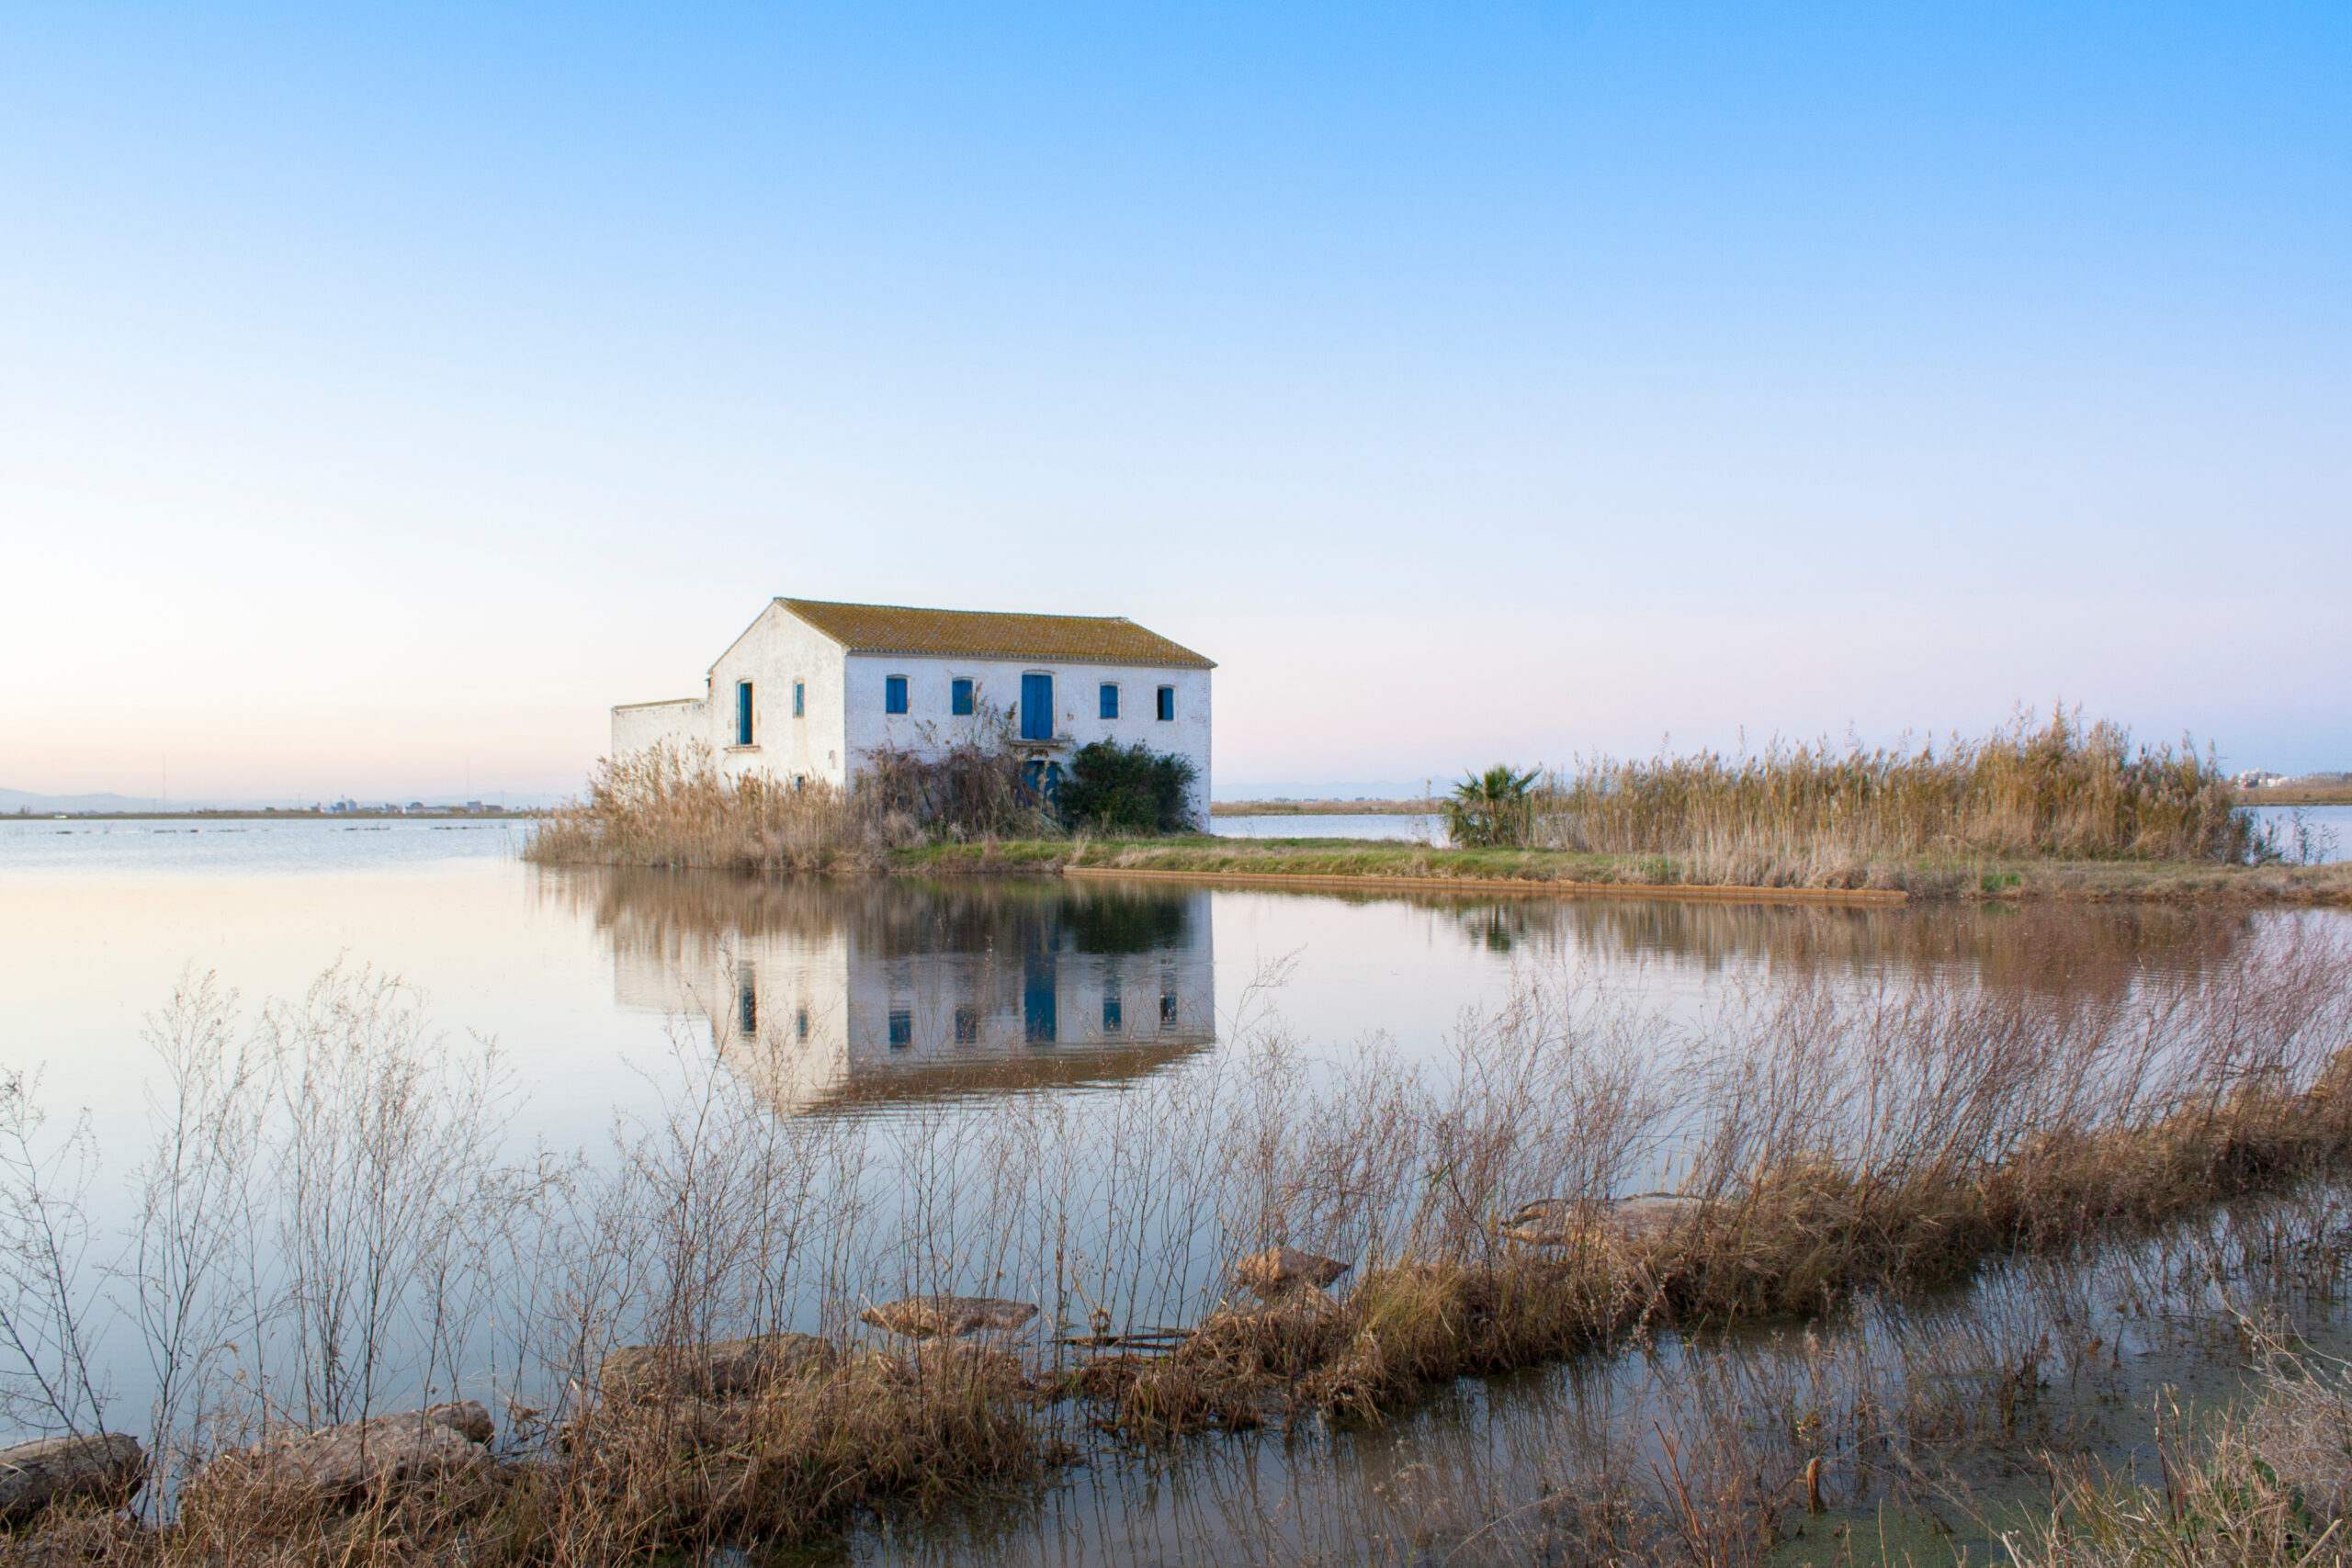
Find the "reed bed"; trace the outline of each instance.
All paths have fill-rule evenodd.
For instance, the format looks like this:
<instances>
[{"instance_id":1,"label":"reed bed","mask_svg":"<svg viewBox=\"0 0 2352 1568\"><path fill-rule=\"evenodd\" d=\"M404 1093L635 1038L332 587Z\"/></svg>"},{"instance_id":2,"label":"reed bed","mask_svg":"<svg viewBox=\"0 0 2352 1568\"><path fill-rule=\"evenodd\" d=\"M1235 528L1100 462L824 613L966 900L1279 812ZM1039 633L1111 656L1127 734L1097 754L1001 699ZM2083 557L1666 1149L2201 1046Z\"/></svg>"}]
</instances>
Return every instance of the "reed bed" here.
<instances>
[{"instance_id":1,"label":"reed bed","mask_svg":"<svg viewBox=\"0 0 2352 1568\"><path fill-rule=\"evenodd\" d=\"M1783 745L1734 757L1713 751L1631 761L1600 757L1539 775L1509 799L1480 798L1476 807L1501 842L1613 855L1668 857L1684 881L1738 885L1862 886L1919 860L2112 859L2245 863L2272 853L2211 751L2200 754L2190 742L2134 748L2124 728L2059 709L2040 725L2021 716L1983 739L1952 738L1941 750Z\"/></svg>"},{"instance_id":2,"label":"reed bed","mask_svg":"<svg viewBox=\"0 0 2352 1568\"><path fill-rule=\"evenodd\" d=\"M764 773L729 779L718 771L707 747L680 748L664 745L600 761L584 799L554 809L536 825L525 855L542 863L594 863L743 871L817 871L868 863L885 846L883 825L842 791L818 780L797 790Z\"/></svg>"},{"instance_id":3,"label":"reed bed","mask_svg":"<svg viewBox=\"0 0 2352 1568\"><path fill-rule=\"evenodd\" d=\"M1441 1066L1416 1067L1376 1041L1327 1058L1286 1032L1261 978L1209 1057L1119 1093L924 1107L883 1122L775 1114L737 1061L684 1025L601 1153L521 1149L496 1052L447 1043L398 983L349 968L247 1021L230 995L197 978L154 1020L153 1146L130 1180L138 1216L121 1257L105 1256L79 1202L106 1174L18 1080L0 1095L17 1303L0 1354L0 1391L19 1425L141 1431L158 1471L133 1523L84 1524L75 1550L136 1562L628 1562L730 1540L806 1540L877 1509L917 1512L1023 1488L1077 1451L1153 1451L1198 1431L1384 1417L1452 1380L1679 1333L1846 1313L1875 1292L1966 1280L1991 1259L2064 1255L2341 1169L2352 1149L2352 954L2328 927L2294 922L2221 960L2086 994L1984 987L1938 970L1857 985L1801 975L1733 988L1698 1028L1560 974L1528 971L1508 1007L1466 1019ZM218 1468L217 1457L290 1431L468 1395L499 1414L495 1450L466 1474L335 1502ZM747 1390L620 1393L603 1371L618 1346L661 1346L685 1361L720 1340L793 1332L824 1348ZM1043 1332L952 1348L880 1336L858 1321L872 1303L930 1292L1010 1296L1041 1305ZM1230 1283L1238 1259L1279 1244L1350 1264L1339 1287L1250 1301ZM1615 1195L1662 1184L1687 1199L1669 1224L1636 1235L1607 1221ZM1577 1218L1560 1245L1530 1247L1501 1234L1517 1207L1541 1197ZM134 1410L86 1369L138 1361L153 1371Z\"/></svg>"},{"instance_id":4,"label":"reed bed","mask_svg":"<svg viewBox=\"0 0 2352 1568\"><path fill-rule=\"evenodd\" d=\"M598 762L585 797L553 810L537 825L524 854L540 863L591 863L752 872L867 871L882 867L892 852L919 844L981 842L1010 836L1057 837L1063 831L1047 805L1023 778L1021 758L1002 743L966 740L934 755L891 750L870 754L854 788L809 779L797 787L766 772L725 775L706 744L660 745Z\"/></svg>"}]
</instances>

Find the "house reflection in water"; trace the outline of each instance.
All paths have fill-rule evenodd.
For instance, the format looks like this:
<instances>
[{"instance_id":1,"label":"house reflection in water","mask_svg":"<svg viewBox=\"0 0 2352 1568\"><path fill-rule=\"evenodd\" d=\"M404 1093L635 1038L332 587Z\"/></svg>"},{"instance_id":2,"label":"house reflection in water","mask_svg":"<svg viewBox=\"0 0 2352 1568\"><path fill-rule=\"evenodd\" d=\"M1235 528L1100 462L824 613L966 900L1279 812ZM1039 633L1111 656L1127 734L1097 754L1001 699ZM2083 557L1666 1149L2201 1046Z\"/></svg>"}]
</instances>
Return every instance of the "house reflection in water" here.
<instances>
[{"instance_id":1,"label":"house reflection in water","mask_svg":"<svg viewBox=\"0 0 2352 1568\"><path fill-rule=\"evenodd\" d=\"M1112 1081L1152 1073L1206 1048L1216 1041L1211 923L1206 892L1046 883L776 882L677 873L564 873L566 892L591 900L615 947L616 996L621 1005L707 1017L721 1057L782 1109L801 1110Z\"/></svg>"}]
</instances>

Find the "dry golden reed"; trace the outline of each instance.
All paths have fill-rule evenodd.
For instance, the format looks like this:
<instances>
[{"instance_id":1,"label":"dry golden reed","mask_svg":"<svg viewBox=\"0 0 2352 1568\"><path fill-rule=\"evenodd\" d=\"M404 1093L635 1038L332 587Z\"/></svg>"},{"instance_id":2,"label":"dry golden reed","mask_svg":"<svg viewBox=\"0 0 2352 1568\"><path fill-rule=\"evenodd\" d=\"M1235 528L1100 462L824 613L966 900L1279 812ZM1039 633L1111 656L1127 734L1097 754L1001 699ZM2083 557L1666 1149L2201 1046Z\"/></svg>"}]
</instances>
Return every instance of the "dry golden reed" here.
<instances>
[{"instance_id":1,"label":"dry golden reed","mask_svg":"<svg viewBox=\"0 0 2352 1568\"><path fill-rule=\"evenodd\" d=\"M729 776L718 769L707 744L662 744L599 761L584 798L556 808L538 823L524 853L541 863L586 863L730 871L800 873L875 869L896 849L930 841L958 842L1012 836L1057 836L1061 830L1022 776L1020 759L1003 746L967 741L932 757L900 750L871 753L854 788L842 788L813 778L796 784L761 770Z\"/></svg>"},{"instance_id":2,"label":"dry golden reed","mask_svg":"<svg viewBox=\"0 0 2352 1568\"><path fill-rule=\"evenodd\" d=\"M1675 859L1689 882L1754 884L1832 882L1893 861L2058 858L2244 862L2259 852L2256 830L2213 757L2190 744L2134 748L2124 728L2059 709L2039 727L2021 716L1983 739L1952 738L1942 749L1779 746L1736 757L1713 751L1631 761L1600 757L1543 776L1523 801L1529 846Z\"/></svg>"},{"instance_id":3,"label":"dry golden reed","mask_svg":"<svg viewBox=\"0 0 2352 1568\"><path fill-rule=\"evenodd\" d=\"M763 772L730 778L719 773L707 748L662 745L600 761L585 798L555 809L536 827L526 854L545 863L598 863L742 871L766 870L815 871L861 863L875 848L868 822L844 792L819 780L797 789Z\"/></svg>"}]
</instances>

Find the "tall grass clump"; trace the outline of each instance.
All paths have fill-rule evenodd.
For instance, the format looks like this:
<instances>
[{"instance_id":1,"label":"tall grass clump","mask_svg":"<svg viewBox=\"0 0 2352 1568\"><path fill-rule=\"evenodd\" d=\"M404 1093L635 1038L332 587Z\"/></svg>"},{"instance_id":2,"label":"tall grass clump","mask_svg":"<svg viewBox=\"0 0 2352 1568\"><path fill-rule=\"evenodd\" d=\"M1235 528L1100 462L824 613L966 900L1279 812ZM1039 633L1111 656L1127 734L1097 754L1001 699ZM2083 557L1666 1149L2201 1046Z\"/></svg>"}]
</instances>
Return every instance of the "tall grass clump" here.
<instances>
[{"instance_id":1,"label":"tall grass clump","mask_svg":"<svg viewBox=\"0 0 2352 1568\"><path fill-rule=\"evenodd\" d=\"M1715 751L1631 761L1600 757L1547 775L1529 797L1526 842L1588 852L1674 857L1685 863L1685 880L1755 884L1853 882L1886 862L2039 858L2124 859L2244 863L2261 856L2261 839L2211 750L2201 754L2190 744L2134 747L2125 728L2059 709L2039 727L2023 716L1980 740L1955 737L1941 750L1784 745L1734 758Z\"/></svg>"},{"instance_id":2,"label":"tall grass clump","mask_svg":"<svg viewBox=\"0 0 2352 1568\"><path fill-rule=\"evenodd\" d=\"M892 850L921 842L1058 832L1046 803L1023 776L1019 757L1000 747L967 740L933 756L896 749L873 751L852 788L809 779L797 785L764 772L726 775L705 743L662 744L599 761L584 798L556 809L538 824L524 853L543 863L595 863L739 871L810 871L870 869Z\"/></svg>"},{"instance_id":3,"label":"tall grass clump","mask_svg":"<svg viewBox=\"0 0 2352 1568\"><path fill-rule=\"evenodd\" d=\"M1182 831L1196 826L1191 797L1198 772L1184 756L1099 741L1077 750L1065 774L1026 756L1009 741L1008 725L984 715L976 728L948 745L870 750L849 788L810 780L797 786L763 771L728 775L705 743L661 744L599 762L585 797L558 808L539 823L524 853L542 863L595 863L717 870L802 872L874 869L893 851L927 843L1058 837L1072 829L1137 836Z\"/></svg>"},{"instance_id":4,"label":"tall grass clump","mask_svg":"<svg viewBox=\"0 0 2352 1568\"><path fill-rule=\"evenodd\" d=\"M747 871L762 869L820 870L857 853L868 842L867 819L843 791L817 780L797 789L763 772L730 777L720 773L707 744L677 746L665 743L599 761L585 797L555 809L538 823L524 853L546 863L596 863Z\"/></svg>"}]
</instances>

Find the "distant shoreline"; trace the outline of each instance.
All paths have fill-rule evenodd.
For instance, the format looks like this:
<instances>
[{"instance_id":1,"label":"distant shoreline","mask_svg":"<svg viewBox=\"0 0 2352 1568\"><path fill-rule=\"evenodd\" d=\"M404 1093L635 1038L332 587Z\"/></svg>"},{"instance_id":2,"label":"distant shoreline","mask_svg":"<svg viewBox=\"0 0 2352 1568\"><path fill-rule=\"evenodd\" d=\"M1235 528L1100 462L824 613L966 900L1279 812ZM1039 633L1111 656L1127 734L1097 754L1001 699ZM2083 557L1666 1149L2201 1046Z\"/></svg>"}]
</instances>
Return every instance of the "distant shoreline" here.
<instances>
[{"instance_id":1,"label":"distant shoreline","mask_svg":"<svg viewBox=\"0 0 2352 1568\"><path fill-rule=\"evenodd\" d=\"M2285 785L2241 790L2236 802L2243 807L2259 808L2291 807L2301 806L2331 806L2352 805L2352 785Z\"/></svg>"},{"instance_id":2,"label":"distant shoreline","mask_svg":"<svg viewBox=\"0 0 2352 1568\"><path fill-rule=\"evenodd\" d=\"M1211 817L1269 816L1407 816L1435 814L1444 808L1441 800L1253 800L1212 802Z\"/></svg>"},{"instance_id":3,"label":"distant shoreline","mask_svg":"<svg viewBox=\"0 0 2352 1568\"><path fill-rule=\"evenodd\" d=\"M365 809L340 812L309 809L202 809L185 811L155 810L119 812L0 812L0 822L80 821L86 822L290 821L429 820L476 822L536 818L542 812L529 808L504 808L470 811L460 808L422 810L410 812Z\"/></svg>"}]
</instances>

